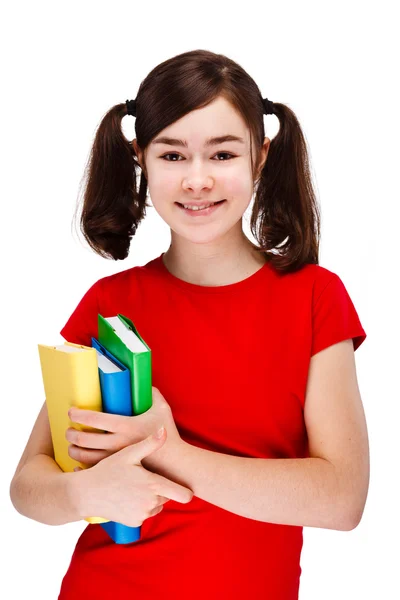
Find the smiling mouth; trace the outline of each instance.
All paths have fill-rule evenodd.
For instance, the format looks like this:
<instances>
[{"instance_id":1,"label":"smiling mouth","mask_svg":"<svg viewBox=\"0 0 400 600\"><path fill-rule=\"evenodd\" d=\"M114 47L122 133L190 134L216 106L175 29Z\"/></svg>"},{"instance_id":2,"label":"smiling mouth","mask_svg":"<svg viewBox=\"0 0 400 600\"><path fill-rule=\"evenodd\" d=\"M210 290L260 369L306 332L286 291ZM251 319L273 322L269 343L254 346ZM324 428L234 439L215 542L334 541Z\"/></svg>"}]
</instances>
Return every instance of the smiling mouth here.
<instances>
[{"instance_id":1,"label":"smiling mouth","mask_svg":"<svg viewBox=\"0 0 400 600\"><path fill-rule=\"evenodd\" d=\"M220 204L226 201L225 200L224 198L223 200L211 203L211 204L208 205L207 204L205 209L200 209L200 211L201 213L201 210L205 210L214 206ZM178 202L176 203L183 208L184 208L184 205L182 203ZM190 206L189 202L186 206ZM192 209L187 209L190 210ZM195 206L194 204L193 206ZM197 210L199 210L198 208ZM196 212L196 209L195 210Z\"/></svg>"}]
</instances>

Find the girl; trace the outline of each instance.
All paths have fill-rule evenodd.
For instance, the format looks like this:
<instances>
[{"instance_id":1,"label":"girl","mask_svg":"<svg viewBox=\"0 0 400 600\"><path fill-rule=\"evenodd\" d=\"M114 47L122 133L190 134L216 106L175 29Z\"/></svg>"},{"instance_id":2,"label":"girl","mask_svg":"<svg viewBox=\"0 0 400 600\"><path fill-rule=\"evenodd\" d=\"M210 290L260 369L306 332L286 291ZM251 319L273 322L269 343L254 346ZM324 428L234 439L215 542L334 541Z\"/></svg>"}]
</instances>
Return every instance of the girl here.
<instances>
[{"instance_id":1,"label":"girl","mask_svg":"<svg viewBox=\"0 0 400 600\"><path fill-rule=\"evenodd\" d=\"M60 332L67 341L91 346L91 337L97 337L97 313L106 317L122 313L131 319L152 350L153 407L141 416L127 417L74 409L70 420L109 432L85 433L69 428L70 454L89 468L64 474L55 463L45 403L41 410L11 484L11 498L18 512L47 524L63 524L95 514L131 526L142 525L140 541L124 546L115 544L99 525L88 525L79 538L60 591L60 600L124 598L156 599L253 598L288 600L298 599L303 526L349 531L359 524L366 501L369 479L369 454L367 430L356 375L354 352L367 337L340 276L318 264L320 218L312 186L305 140L295 115L286 105L269 101L242 67L225 56L200 49L175 56L154 68L141 84L136 99L112 107L98 127L91 155L81 220L82 232L95 252L118 261L127 257L131 238L145 215L149 192L154 208L171 229L171 242L167 251L146 263L100 279L89 288ZM272 141L264 135L263 114L276 114L280 130ZM122 133L121 122L126 114L134 115L137 138L129 142ZM242 230L242 218L254 194L250 226L258 245L252 244ZM153 436L164 425L160 440Z\"/></svg>"}]
</instances>

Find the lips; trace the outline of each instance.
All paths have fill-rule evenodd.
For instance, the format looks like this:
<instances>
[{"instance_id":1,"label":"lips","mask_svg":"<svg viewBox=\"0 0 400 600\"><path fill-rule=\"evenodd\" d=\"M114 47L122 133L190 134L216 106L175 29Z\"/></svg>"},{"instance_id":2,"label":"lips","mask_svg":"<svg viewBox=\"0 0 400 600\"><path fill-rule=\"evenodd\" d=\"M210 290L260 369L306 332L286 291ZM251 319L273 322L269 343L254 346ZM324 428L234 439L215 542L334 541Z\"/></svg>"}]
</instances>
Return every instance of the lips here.
<instances>
[{"instance_id":1,"label":"lips","mask_svg":"<svg viewBox=\"0 0 400 600\"><path fill-rule=\"evenodd\" d=\"M197 207L209 204L210 203L204 202L202 203L187 203L187 206L193 206ZM225 201L223 200L215 202L211 203L215 205L217 204L219 204ZM176 203L180 205L180 206L184 206L182 203L178 202Z\"/></svg>"},{"instance_id":2,"label":"lips","mask_svg":"<svg viewBox=\"0 0 400 600\"><path fill-rule=\"evenodd\" d=\"M176 202L180 209L185 215L186 217L191 218L199 218L206 217L212 214L218 210L220 206L226 202L226 198L225 200L218 201L214 203L210 206L208 208L195 210L190 209L186 209L182 203ZM200 206L202 205L197 205Z\"/></svg>"}]
</instances>

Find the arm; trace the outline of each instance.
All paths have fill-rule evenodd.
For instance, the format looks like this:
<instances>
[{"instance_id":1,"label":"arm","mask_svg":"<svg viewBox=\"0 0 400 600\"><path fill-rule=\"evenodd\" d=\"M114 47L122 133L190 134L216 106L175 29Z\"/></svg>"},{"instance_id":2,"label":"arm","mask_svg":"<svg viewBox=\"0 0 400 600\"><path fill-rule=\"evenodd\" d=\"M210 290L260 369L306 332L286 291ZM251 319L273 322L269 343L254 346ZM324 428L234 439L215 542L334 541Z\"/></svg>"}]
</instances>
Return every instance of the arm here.
<instances>
[{"instance_id":1,"label":"arm","mask_svg":"<svg viewBox=\"0 0 400 600\"><path fill-rule=\"evenodd\" d=\"M326 460L319 458L285 459L267 459L240 457L210 451L187 444L173 462L170 457L168 465L156 465L158 473L192 489L195 496L231 512L251 519L272 523L346 530L352 517L346 507L346 498L341 494L334 466Z\"/></svg>"},{"instance_id":2,"label":"arm","mask_svg":"<svg viewBox=\"0 0 400 600\"><path fill-rule=\"evenodd\" d=\"M17 511L24 516L49 525L58 525L83 519L76 508L77 496L74 492L75 484L75 473L64 473L55 462L46 406L45 402L40 411L27 444L10 485L10 496L12 503Z\"/></svg>"},{"instance_id":3,"label":"arm","mask_svg":"<svg viewBox=\"0 0 400 600\"><path fill-rule=\"evenodd\" d=\"M75 486L74 473L63 473L53 459L46 455L39 454L29 461L18 476L13 479L10 488L10 496L15 509L24 516L48 525L60 525L75 521L79 521L84 518L78 511L77 498L73 491Z\"/></svg>"},{"instance_id":4,"label":"arm","mask_svg":"<svg viewBox=\"0 0 400 600\"><path fill-rule=\"evenodd\" d=\"M369 471L368 439L361 399L359 394L355 369L353 345L350 339L329 347L313 356L311 360L307 387L304 417L308 436L310 458L290 459L263 459L232 456L202 449L186 443L172 456L150 457L149 468L193 490L193 494L204 500L236 514L253 519L272 523L342 530L350 530L356 527L361 519L368 489Z\"/></svg>"}]
</instances>

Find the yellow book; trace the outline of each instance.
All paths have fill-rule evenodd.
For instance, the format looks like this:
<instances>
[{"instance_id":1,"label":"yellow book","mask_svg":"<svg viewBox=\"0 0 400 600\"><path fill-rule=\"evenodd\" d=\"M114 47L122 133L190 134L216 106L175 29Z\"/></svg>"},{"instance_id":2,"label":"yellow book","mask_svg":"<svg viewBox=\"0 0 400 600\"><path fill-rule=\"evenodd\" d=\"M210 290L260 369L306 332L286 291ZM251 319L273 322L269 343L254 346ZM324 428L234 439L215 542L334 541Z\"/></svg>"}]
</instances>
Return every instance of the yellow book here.
<instances>
[{"instance_id":1,"label":"yellow book","mask_svg":"<svg viewBox=\"0 0 400 600\"><path fill-rule=\"evenodd\" d=\"M72 472L75 467L79 466L83 469L88 468L85 464L71 458L68 453L69 442L65 437L66 430L71 427L84 431L99 431L98 429L74 423L69 419L68 410L73 406L83 409L102 411L102 400L96 349L91 347L66 342L62 345L52 346L38 344L42 375L55 458L58 465L65 472ZM90 523L102 523L109 521L101 517L88 517L84 519Z\"/></svg>"}]
</instances>

